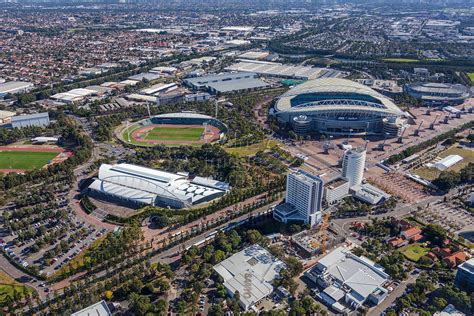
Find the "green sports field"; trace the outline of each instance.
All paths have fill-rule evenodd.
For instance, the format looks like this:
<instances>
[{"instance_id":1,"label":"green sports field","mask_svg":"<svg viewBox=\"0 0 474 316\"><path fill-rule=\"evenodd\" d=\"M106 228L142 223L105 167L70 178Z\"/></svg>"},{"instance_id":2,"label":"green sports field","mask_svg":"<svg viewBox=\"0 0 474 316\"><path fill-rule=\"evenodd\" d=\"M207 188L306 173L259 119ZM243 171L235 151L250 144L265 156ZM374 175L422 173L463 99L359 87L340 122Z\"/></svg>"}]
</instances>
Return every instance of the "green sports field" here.
<instances>
[{"instance_id":1,"label":"green sports field","mask_svg":"<svg viewBox=\"0 0 474 316\"><path fill-rule=\"evenodd\" d=\"M40 152L18 151L0 151L0 169L6 169L29 170L38 169L42 167L48 163L48 162L59 154L56 152Z\"/></svg>"},{"instance_id":2,"label":"green sports field","mask_svg":"<svg viewBox=\"0 0 474 316\"><path fill-rule=\"evenodd\" d=\"M424 247L421 244L417 243L413 243L415 244L411 244L404 247L400 250L403 255L408 259L415 262L419 261L421 257L425 256L430 251L429 249Z\"/></svg>"},{"instance_id":3,"label":"green sports field","mask_svg":"<svg viewBox=\"0 0 474 316\"><path fill-rule=\"evenodd\" d=\"M467 73L468 76L472 83L473 82L474 84L474 73Z\"/></svg>"},{"instance_id":4,"label":"green sports field","mask_svg":"<svg viewBox=\"0 0 474 316\"><path fill-rule=\"evenodd\" d=\"M205 128L201 127L155 127L146 134L145 140L161 140L184 141L196 141L200 140L202 134Z\"/></svg>"}]
</instances>

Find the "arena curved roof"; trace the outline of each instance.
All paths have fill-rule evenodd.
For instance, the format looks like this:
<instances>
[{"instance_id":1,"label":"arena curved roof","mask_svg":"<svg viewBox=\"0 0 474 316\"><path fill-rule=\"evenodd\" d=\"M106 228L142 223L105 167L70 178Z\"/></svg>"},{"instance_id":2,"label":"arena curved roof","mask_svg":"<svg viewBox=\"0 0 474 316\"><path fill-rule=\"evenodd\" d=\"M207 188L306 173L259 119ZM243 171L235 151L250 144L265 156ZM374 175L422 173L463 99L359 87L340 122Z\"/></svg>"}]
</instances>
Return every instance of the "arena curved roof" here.
<instances>
[{"instance_id":1,"label":"arena curved roof","mask_svg":"<svg viewBox=\"0 0 474 316\"><path fill-rule=\"evenodd\" d=\"M364 85L349 80L337 78L323 78L308 81L293 88L280 97L275 106L275 112L289 112L302 113L310 111L341 110L341 109L379 112L398 116L404 113L387 97Z\"/></svg>"},{"instance_id":2,"label":"arena curved roof","mask_svg":"<svg viewBox=\"0 0 474 316\"><path fill-rule=\"evenodd\" d=\"M229 190L228 184L210 179L201 177L191 177L186 173L171 173L149 168L128 164L120 164L114 165L102 164L99 170L98 177L88 188L110 195L119 197L141 203L154 205L158 202L168 201L175 201L172 206L188 206L205 202L223 195Z\"/></svg>"},{"instance_id":3,"label":"arena curved roof","mask_svg":"<svg viewBox=\"0 0 474 316\"><path fill-rule=\"evenodd\" d=\"M471 92L469 88L465 86L460 84L438 83L426 82L428 83L415 83L407 85L408 93L413 96L428 100L442 100L459 99L463 100L468 98L471 96Z\"/></svg>"},{"instance_id":4,"label":"arena curved roof","mask_svg":"<svg viewBox=\"0 0 474 316\"><path fill-rule=\"evenodd\" d=\"M175 113L168 113L156 115L151 118L189 118L208 119L214 119L213 117L206 115L198 113L192 112L179 112Z\"/></svg>"}]
</instances>

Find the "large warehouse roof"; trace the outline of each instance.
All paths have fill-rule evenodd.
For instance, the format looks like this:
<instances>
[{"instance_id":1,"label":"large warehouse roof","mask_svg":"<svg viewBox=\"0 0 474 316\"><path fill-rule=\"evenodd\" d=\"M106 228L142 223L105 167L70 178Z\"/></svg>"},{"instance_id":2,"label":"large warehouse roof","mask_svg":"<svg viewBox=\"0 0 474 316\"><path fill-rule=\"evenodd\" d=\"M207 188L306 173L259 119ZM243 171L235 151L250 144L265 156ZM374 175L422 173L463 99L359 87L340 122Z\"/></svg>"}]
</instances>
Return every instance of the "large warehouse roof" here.
<instances>
[{"instance_id":1,"label":"large warehouse roof","mask_svg":"<svg viewBox=\"0 0 474 316\"><path fill-rule=\"evenodd\" d=\"M382 267L378 266L370 260L364 257L358 257L342 247L339 247L321 259L313 270L317 274L321 273L328 279L343 285L341 288L346 287L352 298L362 302L366 300L368 296L381 287L390 277L384 272ZM339 300L334 297L337 302Z\"/></svg>"},{"instance_id":2,"label":"large warehouse roof","mask_svg":"<svg viewBox=\"0 0 474 316\"><path fill-rule=\"evenodd\" d=\"M234 295L237 290L240 295L240 304L247 310L259 301L272 293L273 287L272 283L275 278L279 276L281 269L285 267L285 264L259 245L255 244L228 258L215 266L214 269L224 280L224 285L228 291Z\"/></svg>"},{"instance_id":3,"label":"large warehouse roof","mask_svg":"<svg viewBox=\"0 0 474 316\"><path fill-rule=\"evenodd\" d=\"M257 61L248 60L244 60L226 68L226 70L234 71L247 72L253 72L261 75L276 76L276 77L293 78L308 80L309 79L315 79L325 73L325 70L322 68L316 68L308 66L285 65L280 63Z\"/></svg>"},{"instance_id":4,"label":"large warehouse roof","mask_svg":"<svg viewBox=\"0 0 474 316\"><path fill-rule=\"evenodd\" d=\"M402 115L403 113L393 102L392 100L370 88L364 85L349 80L336 78L326 78L308 81L295 87L281 96L274 109L279 112L283 111L294 112L321 111L345 108L349 110L368 110L378 112L390 113L396 115ZM314 96L315 100L308 99L307 101L297 105L293 104L292 100L301 95L307 95ZM360 97L366 98L367 100L360 99Z\"/></svg>"},{"instance_id":5,"label":"large warehouse roof","mask_svg":"<svg viewBox=\"0 0 474 316\"><path fill-rule=\"evenodd\" d=\"M168 204L174 201L168 206L177 207L183 207L208 201L221 196L227 192L229 188L228 184L210 179L199 177L190 178L188 174L184 173L175 174L154 169L128 164L120 164L114 165L102 164L99 170L98 179L94 180L88 188L105 194L140 203L153 205L160 204Z\"/></svg>"}]
</instances>

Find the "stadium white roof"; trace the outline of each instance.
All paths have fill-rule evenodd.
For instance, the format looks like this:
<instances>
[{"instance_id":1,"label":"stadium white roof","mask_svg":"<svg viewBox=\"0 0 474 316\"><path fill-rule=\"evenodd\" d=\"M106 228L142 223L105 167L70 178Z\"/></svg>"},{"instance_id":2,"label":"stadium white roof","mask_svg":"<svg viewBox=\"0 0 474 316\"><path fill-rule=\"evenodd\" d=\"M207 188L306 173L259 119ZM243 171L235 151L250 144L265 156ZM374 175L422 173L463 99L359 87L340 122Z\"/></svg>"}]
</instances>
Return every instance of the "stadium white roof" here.
<instances>
[{"instance_id":1,"label":"stadium white roof","mask_svg":"<svg viewBox=\"0 0 474 316\"><path fill-rule=\"evenodd\" d=\"M89 188L106 194L141 203L153 205L160 204L169 204L170 200L175 202L168 206L177 207L184 207L208 201L221 196L227 192L229 188L228 184L218 181L201 177L189 178L188 174L176 174L139 166L127 164L120 164L114 165L102 164L99 170L98 178L92 182Z\"/></svg>"},{"instance_id":2,"label":"stadium white roof","mask_svg":"<svg viewBox=\"0 0 474 316\"><path fill-rule=\"evenodd\" d=\"M259 245L255 244L228 258L215 266L214 269L224 280L224 285L230 294L238 291L240 295L240 303L246 311L259 301L272 293L273 289L272 281L278 277L281 270L285 265L283 262L272 255L265 249Z\"/></svg>"},{"instance_id":3,"label":"stadium white roof","mask_svg":"<svg viewBox=\"0 0 474 316\"><path fill-rule=\"evenodd\" d=\"M296 86L292 89L281 96L275 107L277 111L300 112L304 113L313 110L321 111L342 108L346 108L349 110L360 110L390 113L400 116L404 113L394 104L392 100L370 88L359 83L344 79L336 78L325 78L321 79L311 80ZM335 93L342 94L347 93L347 101L351 101L351 94L356 94L369 96L379 101L381 104L376 106L364 105L362 101L361 104L348 102L341 102L344 100L335 99L335 103L326 104L322 103L317 105L299 106L291 106L291 100L297 96L303 94L312 94L316 95L319 93L324 94ZM327 99L331 99L330 94Z\"/></svg>"}]
</instances>

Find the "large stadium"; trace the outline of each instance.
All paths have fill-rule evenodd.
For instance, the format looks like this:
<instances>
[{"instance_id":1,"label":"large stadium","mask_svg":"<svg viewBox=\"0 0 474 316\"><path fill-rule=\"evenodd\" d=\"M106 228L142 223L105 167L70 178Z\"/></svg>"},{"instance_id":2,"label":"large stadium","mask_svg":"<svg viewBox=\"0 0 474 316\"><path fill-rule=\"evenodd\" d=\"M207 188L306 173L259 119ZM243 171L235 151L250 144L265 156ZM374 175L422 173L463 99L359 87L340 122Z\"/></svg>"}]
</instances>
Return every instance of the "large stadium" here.
<instances>
[{"instance_id":1,"label":"large stadium","mask_svg":"<svg viewBox=\"0 0 474 316\"><path fill-rule=\"evenodd\" d=\"M158 115L139 121L128 126L122 126L117 133L120 139L125 142L140 146L154 146L159 144L172 145L200 145L205 143L209 143L221 140L227 131L227 127L221 122L213 117L192 112L184 112L180 113L171 113Z\"/></svg>"},{"instance_id":2,"label":"large stadium","mask_svg":"<svg viewBox=\"0 0 474 316\"><path fill-rule=\"evenodd\" d=\"M327 78L308 81L293 88L282 95L276 103L271 113L281 123L290 125L297 134L304 134L316 132L337 135L374 135L387 133L391 136L397 136L402 128L400 119L404 114L389 98L364 85L348 80L336 78Z\"/></svg>"},{"instance_id":3,"label":"large stadium","mask_svg":"<svg viewBox=\"0 0 474 316\"><path fill-rule=\"evenodd\" d=\"M404 87L406 93L415 98L422 100L424 104L429 105L454 105L461 104L467 99L471 96L471 92L469 88L460 84L436 83L412 83L414 84L409 84Z\"/></svg>"},{"instance_id":4,"label":"large stadium","mask_svg":"<svg viewBox=\"0 0 474 316\"><path fill-rule=\"evenodd\" d=\"M91 196L96 198L114 203L131 207L137 207L145 205L152 205L179 209L211 201L224 195L229 191L229 184L207 178L192 176L186 173L171 173L163 171L130 164L120 164L114 165L102 164L99 170L97 177L90 184L87 189L87 193Z\"/></svg>"}]
</instances>

